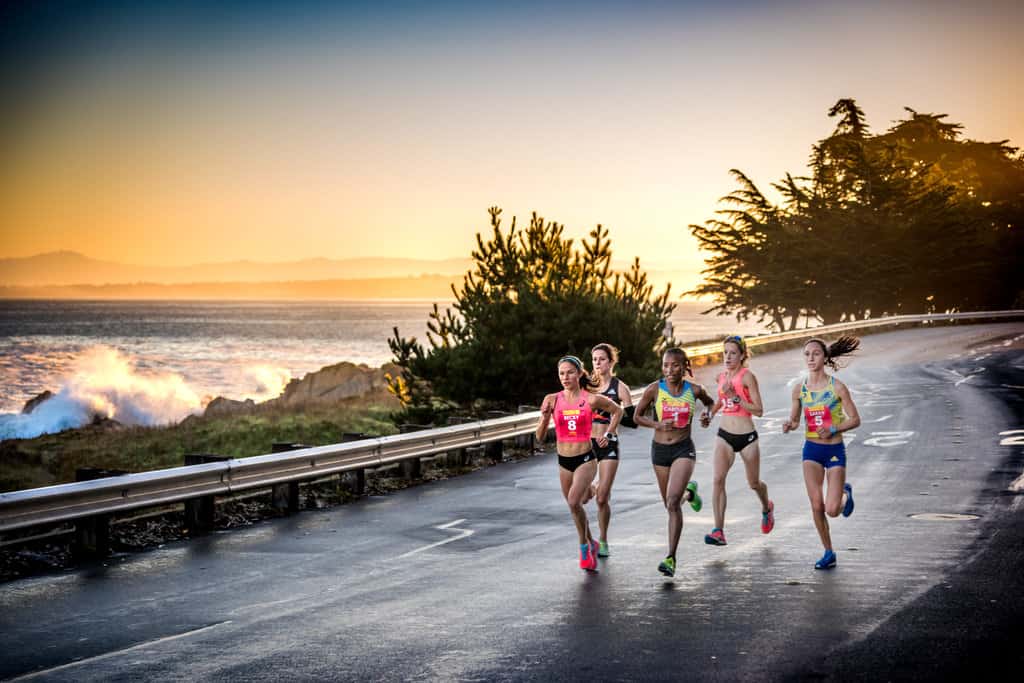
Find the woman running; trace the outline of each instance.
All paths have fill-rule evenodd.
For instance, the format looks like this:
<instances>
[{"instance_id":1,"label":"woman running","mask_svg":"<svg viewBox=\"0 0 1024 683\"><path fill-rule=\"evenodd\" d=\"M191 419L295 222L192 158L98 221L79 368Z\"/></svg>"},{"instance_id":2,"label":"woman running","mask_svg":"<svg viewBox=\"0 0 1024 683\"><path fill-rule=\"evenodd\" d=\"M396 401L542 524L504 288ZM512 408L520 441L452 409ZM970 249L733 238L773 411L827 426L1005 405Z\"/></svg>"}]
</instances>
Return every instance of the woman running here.
<instances>
[{"instance_id":1,"label":"woman running","mask_svg":"<svg viewBox=\"0 0 1024 683\"><path fill-rule=\"evenodd\" d=\"M842 433L860 426L859 415L846 385L825 371L826 366L838 371L836 360L857 350L860 342L856 337L842 336L830 346L820 339L812 339L805 344L803 352L808 370L806 381L793 388L791 415L782 427L784 433L799 428L801 405L806 423L805 440L803 451L803 473L814 522L825 550L824 555L815 564L815 569L830 569L836 566L837 557L834 551L826 515L848 517L854 510L852 487L846 480L846 456ZM823 482L827 479L827 494L822 495Z\"/></svg>"},{"instance_id":2,"label":"woman running","mask_svg":"<svg viewBox=\"0 0 1024 683\"><path fill-rule=\"evenodd\" d=\"M699 511L703 504L697 492L697 481L690 481L696 461L696 450L690 435L692 422L698 399L706 406L700 417L701 426L706 428L710 423L710 409L715 403L702 386L691 382L683 377L691 374L690 362L682 348L671 348L663 353L662 364L663 379L647 386L637 406L634 418L637 423L655 430L651 450L652 461L662 498L668 513L668 554L657 569L667 576L674 576L676 565L676 553L683 526L681 503L688 500L694 511ZM656 419L652 420L644 414L652 404Z\"/></svg>"},{"instance_id":3,"label":"woman running","mask_svg":"<svg viewBox=\"0 0 1024 683\"><path fill-rule=\"evenodd\" d=\"M757 379L747 366L749 354L743 338L736 335L725 338L723 345L723 359L725 370L717 377L718 399L712 411L712 417L720 411L722 416L717 436L714 457L713 504L715 527L705 537L705 543L712 545L726 545L724 522L727 502L726 477L735 460L735 454L739 453L745 467L748 485L760 499L762 508L761 531L767 535L774 527L774 506L767 493L767 485L759 479L760 457L758 438L752 417L763 415L763 406Z\"/></svg>"},{"instance_id":4,"label":"woman running","mask_svg":"<svg viewBox=\"0 0 1024 683\"><path fill-rule=\"evenodd\" d=\"M591 381L584 371L582 362L574 356L566 356L558 361L558 376L563 388L560 392L546 395L541 406L541 416L535 435L538 443L544 442L550 420L554 417L561 489L574 520L580 542L580 568L596 571L598 544L592 537L585 509L582 502L597 471L595 447L604 448L609 444L609 437L616 437L616 430L623 413L622 408L605 397L585 391ZM593 418L596 408L610 414L609 422L602 436L592 441L591 434Z\"/></svg>"},{"instance_id":5,"label":"woman running","mask_svg":"<svg viewBox=\"0 0 1024 683\"><path fill-rule=\"evenodd\" d=\"M607 446L595 448L598 465L598 480L591 488L591 495L596 496L598 511L599 533L598 557L608 557L610 552L607 542L607 534L611 515L610 495L619 464L619 443L614 434L609 435L610 413L597 409L594 416L591 435L594 440L607 437ZM625 408L633 405L629 387L614 375L614 368L618 361L618 349L607 343L601 343L592 348L591 355L595 386L590 390Z\"/></svg>"}]
</instances>

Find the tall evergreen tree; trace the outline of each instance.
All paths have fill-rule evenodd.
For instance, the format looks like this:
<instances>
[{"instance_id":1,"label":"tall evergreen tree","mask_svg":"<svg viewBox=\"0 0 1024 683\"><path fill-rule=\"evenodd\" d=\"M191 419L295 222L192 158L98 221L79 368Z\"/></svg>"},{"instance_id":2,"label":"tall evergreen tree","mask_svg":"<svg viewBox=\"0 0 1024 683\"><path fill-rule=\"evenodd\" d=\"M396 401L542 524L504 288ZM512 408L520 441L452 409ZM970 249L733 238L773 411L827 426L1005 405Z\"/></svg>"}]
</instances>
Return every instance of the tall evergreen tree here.
<instances>
[{"instance_id":1,"label":"tall evergreen tree","mask_svg":"<svg viewBox=\"0 0 1024 683\"><path fill-rule=\"evenodd\" d=\"M507 231L501 226L501 209L490 208L490 239L477 234L477 247L473 252L474 267L457 287L453 285L454 304L443 312L436 304L428 322L428 348L413 339L404 339L396 328L389 343L402 375L392 378L391 389L403 402L404 410L396 419L421 422L435 421L447 412L491 408L513 409L520 404L534 404L557 385L555 363L564 354L585 355L593 345L606 340L620 348L620 374L628 381L646 380L658 373L658 350L666 343L660 334L676 305L669 303L669 288L656 297L637 259L627 273L614 273L611 267L612 250L608 231L599 224L579 246L564 236L564 226L534 214L526 230L517 228L515 217Z\"/></svg>"}]
</instances>

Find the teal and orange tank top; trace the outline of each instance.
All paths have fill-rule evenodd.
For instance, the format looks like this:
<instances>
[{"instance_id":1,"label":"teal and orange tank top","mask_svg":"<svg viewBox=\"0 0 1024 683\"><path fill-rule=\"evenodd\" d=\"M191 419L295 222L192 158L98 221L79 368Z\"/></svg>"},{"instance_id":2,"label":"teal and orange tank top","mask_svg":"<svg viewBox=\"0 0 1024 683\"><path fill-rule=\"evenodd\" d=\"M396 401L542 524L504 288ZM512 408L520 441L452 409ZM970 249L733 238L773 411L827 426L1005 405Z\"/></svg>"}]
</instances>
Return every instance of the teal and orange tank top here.
<instances>
[{"instance_id":1,"label":"teal and orange tank top","mask_svg":"<svg viewBox=\"0 0 1024 683\"><path fill-rule=\"evenodd\" d=\"M661 379L659 383L657 396L654 403L655 414L659 422L667 418L673 418L675 428L680 429L687 427L696 411L696 399L694 395L693 387L688 381L684 381L681 393L677 395L671 393L665 380Z\"/></svg>"},{"instance_id":2,"label":"teal and orange tank top","mask_svg":"<svg viewBox=\"0 0 1024 683\"><path fill-rule=\"evenodd\" d=\"M806 426L805 438L818 438L817 430L823 427L826 431L833 425L837 426L845 420L841 399L835 390L834 378L830 375L828 385L820 391L810 391L805 381L801 387L800 399L803 406Z\"/></svg>"}]
</instances>

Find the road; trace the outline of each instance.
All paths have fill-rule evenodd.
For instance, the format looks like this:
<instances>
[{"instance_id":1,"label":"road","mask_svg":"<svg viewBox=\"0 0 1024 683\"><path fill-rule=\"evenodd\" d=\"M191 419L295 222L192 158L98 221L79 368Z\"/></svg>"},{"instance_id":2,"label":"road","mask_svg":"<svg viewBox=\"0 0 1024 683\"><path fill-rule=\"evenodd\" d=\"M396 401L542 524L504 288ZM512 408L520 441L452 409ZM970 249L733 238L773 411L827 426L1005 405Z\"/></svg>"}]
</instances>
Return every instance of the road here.
<instances>
[{"instance_id":1,"label":"road","mask_svg":"<svg viewBox=\"0 0 1024 683\"><path fill-rule=\"evenodd\" d=\"M55 575L19 580L0 586L0 677L36 680L627 680L849 680L953 679L989 666L1022 668L1024 655L1015 638L1024 607L1024 435L1024 423L1024 323L914 329L871 335L839 376L850 386L864 422L848 440L848 477L856 489L856 512L831 522L839 566L829 573L813 570L820 553L800 472L800 434L783 435L779 427L788 410L789 382L804 369L800 349L755 356L750 364L760 381L767 413L758 423L763 453L762 476L776 505L777 526L769 536L759 533L760 508L738 461L728 480L727 547L702 543L712 524L710 499L700 514L686 510L677 575L668 580L655 570L665 551L665 517L649 461L650 431L622 429L623 458L613 493L612 554L594 574L579 571L575 532L558 488L556 459L550 453L330 509L266 522ZM708 496L715 425L694 435L699 453L695 476ZM697 378L707 382L716 368L707 368Z\"/></svg>"}]
</instances>

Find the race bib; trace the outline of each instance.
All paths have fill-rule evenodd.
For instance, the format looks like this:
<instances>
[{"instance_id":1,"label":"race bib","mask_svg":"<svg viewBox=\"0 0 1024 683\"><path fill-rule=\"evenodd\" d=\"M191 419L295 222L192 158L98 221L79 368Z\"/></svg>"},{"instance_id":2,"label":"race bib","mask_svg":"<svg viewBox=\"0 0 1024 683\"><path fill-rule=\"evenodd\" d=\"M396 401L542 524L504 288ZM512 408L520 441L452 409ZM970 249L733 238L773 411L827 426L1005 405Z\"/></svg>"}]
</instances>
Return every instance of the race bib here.
<instances>
[{"instance_id":1,"label":"race bib","mask_svg":"<svg viewBox=\"0 0 1024 683\"><path fill-rule=\"evenodd\" d=\"M672 419L674 428L681 429L687 427L690 420L690 403L678 404L674 404L662 403L662 408L661 413L663 419Z\"/></svg>"},{"instance_id":2,"label":"race bib","mask_svg":"<svg viewBox=\"0 0 1024 683\"><path fill-rule=\"evenodd\" d=\"M807 428L805 435L808 438L819 438L818 431L823 428L827 432L832 426L832 415L829 406L807 406L804 411Z\"/></svg>"}]
</instances>

